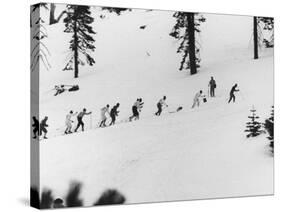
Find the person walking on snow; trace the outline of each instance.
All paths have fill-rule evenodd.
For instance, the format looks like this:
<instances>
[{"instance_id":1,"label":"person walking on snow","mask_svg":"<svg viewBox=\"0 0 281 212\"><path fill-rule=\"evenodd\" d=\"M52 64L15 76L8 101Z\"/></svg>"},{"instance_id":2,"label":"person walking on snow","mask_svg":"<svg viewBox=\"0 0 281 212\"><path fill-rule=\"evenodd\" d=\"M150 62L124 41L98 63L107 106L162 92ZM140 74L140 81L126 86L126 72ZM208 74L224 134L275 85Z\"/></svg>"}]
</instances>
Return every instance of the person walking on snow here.
<instances>
[{"instance_id":1,"label":"person walking on snow","mask_svg":"<svg viewBox=\"0 0 281 212\"><path fill-rule=\"evenodd\" d=\"M110 112L111 122L109 125L109 126L114 125L116 120L116 116L118 116L119 111L117 111L117 110L120 105L118 102L111 110Z\"/></svg>"},{"instance_id":2,"label":"person walking on snow","mask_svg":"<svg viewBox=\"0 0 281 212\"><path fill-rule=\"evenodd\" d=\"M78 120L77 126L75 130L76 133L77 131L81 125L82 128L82 131L84 131L84 124L83 119L84 115L89 115L93 112L86 112L86 110L84 107L83 111L80 112L77 117L77 122Z\"/></svg>"},{"instance_id":3,"label":"person walking on snow","mask_svg":"<svg viewBox=\"0 0 281 212\"><path fill-rule=\"evenodd\" d=\"M47 139L46 135L47 133L48 132L46 127L48 127L47 123L46 123L48 119L48 118L46 115L45 117L40 123L40 137L44 132L44 137L42 138Z\"/></svg>"},{"instance_id":4,"label":"person walking on snow","mask_svg":"<svg viewBox=\"0 0 281 212\"><path fill-rule=\"evenodd\" d=\"M192 108L196 107L195 106L199 107L200 103L200 98L202 98L206 96L204 95L203 94L202 90L201 90L197 93L196 94L194 97Z\"/></svg>"},{"instance_id":5,"label":"person walking on snow","mask_svg":"<svg viewBox=\"0 0 281 212\"><path fill-rule=\"evenodd\" d=\"M139 98L139 102L137 106L139 114L140 116L140 113L143 107L144 101L143 103L142 98ZM139 116L136 118L139 119Z\"/></svg>"},{"instance_id":6,"label":"person walking on snow","mask_svg":"<svg viewBox=\"0 0 281 212\"><path fill-rule=\"evenodd\" d=\"M39 136L39 125L40 125L38 120L37 120L35 116L32 117L33 121L33 125L32 123L33 131L33 136L34 134L33 138L36 139L37 137L38 134Z\"/></svg>"},{"instance_id":7,"label":"person walking on snow","mask_svg":"<svg viewBox=\"0 0 281 212\"><path fill-rule=\"evenodd\" d=\"M72 116L74 116L78 113L76 112L77 113L73 113L72 109L66 116L66 122L65 120L66 127L65 134L67 134L72 133L71 128L72 130L72 123L75 121L71 120Z\"/></svg>"},{"instance_id":8,"label":"person walking on snow","mask_svg":"<svg viewBox=\"0 0 281 212\"><path fill-rule=\"evenodd\" d=\"M212 76L210 82L209 80L209 85L208 85L210 88L210 95L211 97L215 97L215 94L216 82Z\"/></svg>"},{"instance_id":9,"label":"person walking on snow","mask_svg":"<svg viewBox=\"0 0 281 212\"><path fill-rule=\"evenodd\" d=\"M101 109L101 121L99 127L106 127L106 123L105 125L107 119L106 114L106 112L109 116L109 105L107 104L106 106Z\"/></svg>"},{"instance_id":10,"label":"person walking on snow","mask_svg":"<svg viewBox=\"0 0 281 212\"><path fill-rule=\"evenodd\" d=\"M139 114L142 108L144 103L143 103L141 98L139 98L139 100L138 98L134 104L133 103L132 110L133 114L130 118L129 116L129 121L132 121L133 117L136 121L137 120L139 119Z\"/></svg>"},{"instance_id":11,"label":"person walking on snow","mask_svg":"<svg viewBox=\"0 0 281 212\"><path fill-rule=\"evenodd\" d=\"M165 101L166 101L166 96L162 96L164 97L160 99L157 104L158 111L154 114L157 116L160 116L162 112L163 106L168 107L168 106Z\"/></svg>"},{"instance_id":12,"label":"person walking on snow","mask_svg":"<svg viewBox=\"0 0 281 212\"><path fill-rule=\"evenodd\" d=\"M239 91L239 89L237 89L237 86L239 85L235 84L231 89L230 93L230 97L228 103L229 103L233 100L234 103L235 101L235 97L234 93Z\"/></svg>"}]
</instances>

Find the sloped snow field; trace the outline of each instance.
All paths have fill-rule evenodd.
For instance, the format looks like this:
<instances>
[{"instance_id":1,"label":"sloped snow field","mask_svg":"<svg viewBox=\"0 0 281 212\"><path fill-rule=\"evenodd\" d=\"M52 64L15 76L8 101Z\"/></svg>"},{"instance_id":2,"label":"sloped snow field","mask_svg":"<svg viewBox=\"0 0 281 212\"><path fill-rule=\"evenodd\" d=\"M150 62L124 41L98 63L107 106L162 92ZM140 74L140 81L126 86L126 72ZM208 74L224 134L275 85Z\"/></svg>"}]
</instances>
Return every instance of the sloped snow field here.
<instances>
[{"instance_id":1,"label":"sloped snow field","mask_svg":"<svg viewBox=\"0 0 281 212\"><path fill-rule=\"evenodd\" d=\"M273 104L273 52L269 50L262 50L260 59L254 61L252 57L251 36L251 17L241 16L227 16L206 14L207 22L203 25L200 37L202 48L202 66L197 74L191 77L186 71L178 72L180 55L175 54L178 44L169 34L174 23L172 12L162 11L147 12L134 10L121 16L110 15L104 20L97 20L92 27L99 33L95 36L97 49L95 54L96 66L80 66L80 77L74 80L72 71L61 71L67 61L69 35L63 32L63 23L47 26L49 36L46 42L51 54L50 61L53 67L50 71L40 70L40 117L49 116L49 139L40 141L40 156L41 188L51 188L56 196L64 197L71 181L81 181L83 185L81 197L85 200L85 205L91 205L106 188L115 188L125 195L129 203L196 199L273 194L273 157L269 154L268 143L265 133L256 138L246 139L245 126L253 104L262 121L270 115L270 108ZM93 112L92 116L85 116L86 131L63 136L65 116L70 110L81 111L84 107ZM100 119L100 108L108 104L112 105L118 102L121 104L116 126L101 128L96 127ZM216 98L208 99L208 103L202 103L199 108L191 109L193 97L201 88L207 94L208 82L212 75L217 82ZM131 107L135 100L141 97L145 102L138 122L122 122L131 115ZM57 84L78 84L81 89L77 92L67 92L54 97L52 88ZM163 95L167 96L168 107L160 117L155 117L156 103ZM237 101L233 104L226 103L231 86L237 83L241 92L237 93ZM217 36L219 27L225 28L220 40ZM177 113L172 113L178 106L182 106L183 110ZM140 30L139 25L147 25L146 30ZM229 30L233 32L232 36L227 37ZM236 21L245 25L235 26ZM221 26L215 24L222 19Z\"/></svg>"}]
</instances>

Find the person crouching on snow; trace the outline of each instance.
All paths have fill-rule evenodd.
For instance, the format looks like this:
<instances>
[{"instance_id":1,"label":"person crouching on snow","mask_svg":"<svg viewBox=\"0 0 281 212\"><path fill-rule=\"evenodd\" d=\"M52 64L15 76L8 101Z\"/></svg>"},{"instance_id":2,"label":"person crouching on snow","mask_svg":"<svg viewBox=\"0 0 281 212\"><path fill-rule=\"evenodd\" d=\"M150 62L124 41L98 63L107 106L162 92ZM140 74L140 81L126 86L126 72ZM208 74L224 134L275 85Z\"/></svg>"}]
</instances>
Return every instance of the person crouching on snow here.
<instances>
[{"instance_id":1,"label":"person crouching on snow","mask_svg":"<svg viewBox=\"0 0 281 212\"><path fill-rule=\"evenodd\" d=\"M72 109L66 116L66 122L65 120L66 127L65 134L67 134L72 133L71 128L72 130L72 123L75 122L71 120L72 116L74 116L78 113L76 112L77 113L73 113Z\"/></svg>"},{"instance_id":2,"label":"person crouching on snow","mask_svg":"<svg viewBox=\"0 0 281 212\"><path fill-rule=\"evenodd\" d=\"M101 109L101 121L99 127L106 127L106 123L105 125L107 119L106 114L110 115L109 112L109 105L107 104L106 106Z\"/></svg>"},{"instance_id":3,"label":"person crouching on snow","mask_svg":"<svg viewBox=\"0 0 281 212\"><path fill-rule=\"evenodd\" d=\"M166 103L166 96L163 96L163 98L161 98L157 104L158 111L154 114L157 116L160 116L162 112L163 108L163 106L168 107L168 105Z\"/></svg>"},{"instance_id":4,"label":"person crouching on snow","mask_svg":"<svg viewBox=\"0 0 281 212\"><path fill-rule=\"evenodd\" d=\"M200 98L202 98L206 96L204 95L203 94L202 90L201 90L197 93L196 94L194 97L192 108L196 107L195 106L199 107L200 105Z\"/></svg>"}]
</instances>

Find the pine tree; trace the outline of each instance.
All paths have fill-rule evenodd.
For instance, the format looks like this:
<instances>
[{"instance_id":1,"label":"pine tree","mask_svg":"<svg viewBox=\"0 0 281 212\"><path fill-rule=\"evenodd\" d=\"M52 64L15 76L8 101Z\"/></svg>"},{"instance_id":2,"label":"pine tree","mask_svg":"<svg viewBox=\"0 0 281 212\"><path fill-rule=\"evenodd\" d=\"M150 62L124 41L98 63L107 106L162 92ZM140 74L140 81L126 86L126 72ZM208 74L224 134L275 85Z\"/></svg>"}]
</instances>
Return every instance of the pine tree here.
<instances>
[{"instance_id":1,"label":"pine tree","mask_svg":"<svg viewBox=\"0 0 281 212\"><path fill-rule=\"evenodd\" d=\"M247 132L248 132L247 137L247 138L250 137L255 137L261 134L262 132L261 127L261 123L257 121L259 118L260 117L256 115L256 109L254 107L250 110L252 114L249 116L247 117L251 120L250 121L246 123L246 128L248 128L244 131Z\"/></svg>"},{"instance_id":2,"label":"pine tree","mask_svg":"<svg viewBox=\"0 0 281 212\"><path fill-rule=\"evenodd\" d=\"M274 47L274 18L270 17L259 17L259 20L262 26L262 29L271 33L271 34L270 38L265 38L263 39L263 43L264 43L266 48L270 48Z\"/></svg>"},{"instance_id":3,"label":"pine tree","mask_svg":"<svg viewBox=\"0 0 281 212\"><path fill-rule=\"evenodd\" d=\"M31 36L32 40L31 41L31 69L32 73L33 71L38 69L39 62L42 62L43 65L48 71L51 67L48 58L51 54L44 41L48 36L47 30L45 26L45 22L40 16L40 10L43 9L48 10L47 3L42 3L34 5L33 5L31 9L31 17L30 23L32 32ZM37 14L32 14L32 13L36 13Z\"/></svg>"},{"instance_id":4,"label":"pine tree","mask_svg":"<svg viewBox=\"0 0 281 212\"><path fill-rule=\"evenodd\" d=\"M87 63L92 66L95 62L91 54L95 49L94 43L95 41L92 36L97 33L92 29L91 25L95 19L91 16L90 7L86 6L71 5L67 5L67 16L64 20L65 26L65 33L72 33L72 38L70 42L70 46L69 48L74 55L69 59L74 61L74 77L78 79L79 71L79 63L82 63L81 54L85 58Z\"/></svg>"},{"instance_id":5,"label":"pine tree","mask_svg":"<svg viewBox=\"0 0 281 212\"><path fill-rule=\"evenodd\" d=\"M184 69L190 69L190 74L196 74L197 72L197 68L200 67L200 61L201 61L199 53L200 53L200 48L199 50L198 42L196 42L196 32L200 33L199 27L201 22L205 22L206 19L201 15L200 16L197 13L179 12L175 12L173 16L177 19L176 23L174 26L170 35L171 36L180 41L180 44L178 48L177 53L178 53L182 54L182 58L179 69L180 71Z\"/></svg>"},{"instance_id":6,"label":"pine tree","mask_svg":"<svg viewBox=\"0 0 281 212\"><path fill-rule=\"evenodd\" d=\"M117 15L121 15L122 12L127 11L131 11L131 9L125 8L110 7L102 7L102 11L103 10L107 11L111 13L116 13Z\"/></svg>"},{"instance_id":7,"label":"pine tree","mask_svg":"<svg viewBox=\"0 0 281 212\"><path fill-rule=\"evenodd\" d=\"M269 136L267 137L270 142L270 145L268 145L272 148L272 152L274 152L274 106L272 106L272 108L271 113L269 118L265 120L264 127L266 131L267 131Z\"/></svg>"}]
</instances>

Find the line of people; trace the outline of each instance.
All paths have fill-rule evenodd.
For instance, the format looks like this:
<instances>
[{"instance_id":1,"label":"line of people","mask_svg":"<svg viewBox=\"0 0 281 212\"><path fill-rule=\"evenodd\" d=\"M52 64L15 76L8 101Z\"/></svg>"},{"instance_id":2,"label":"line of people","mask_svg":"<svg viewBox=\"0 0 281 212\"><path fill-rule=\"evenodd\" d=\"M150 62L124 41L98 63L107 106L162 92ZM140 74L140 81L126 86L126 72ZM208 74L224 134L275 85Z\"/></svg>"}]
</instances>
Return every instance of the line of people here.
<instances>
[{"instance_id":1,"label":"line of people","mask_svg":"<svg viewBox=\"0 0 281 212\"><path fill-rule=\"evenodd\" d=\"M68 134L72 133L73 123L72 117L77 116L77 125L74 130L76 133L80 127L83 132L85 125L83 121L83 116L92 114L91 110L88 113L85 107L81 112L75 112L75 113L71 110L66 116L65 124L66 126L64 133ZM98 125L100 128L107 127L106 123L108 115L112 119L108 126L114 125L116 121L116 117L118 116L119 112L120 103L116 103L110 110L110 106L108 103L105 107L101 108L101 120ZM47 116L40 122L33 116L33 134L34 134L33 138L37 138L37 136L41 136L44 132L43 138L47 139L46 135L48 131L47 130L48 125L47 122L48 118ZM144 104L142 98L138 98L134 103L132 107L132 116L129 117L128 121L139 120L140 114ZM193 101L192 108L199 107L201 102L207 102L206 96L201 89L200 91L195 94ZM157 110L155 113L156 116L160 116L164 108L168 108L168 104L166 103L167 97L163 96L156 104ZM211 98L215 97L216 82L212 76L208 84L208 96L210 95ZM230 90L228 103L235 102L235 92L238 92L238 86L236 83ZM182 110L181 106L174 111L170 111L170 113L175 112Z\"/></svg>"}]
</instances>

